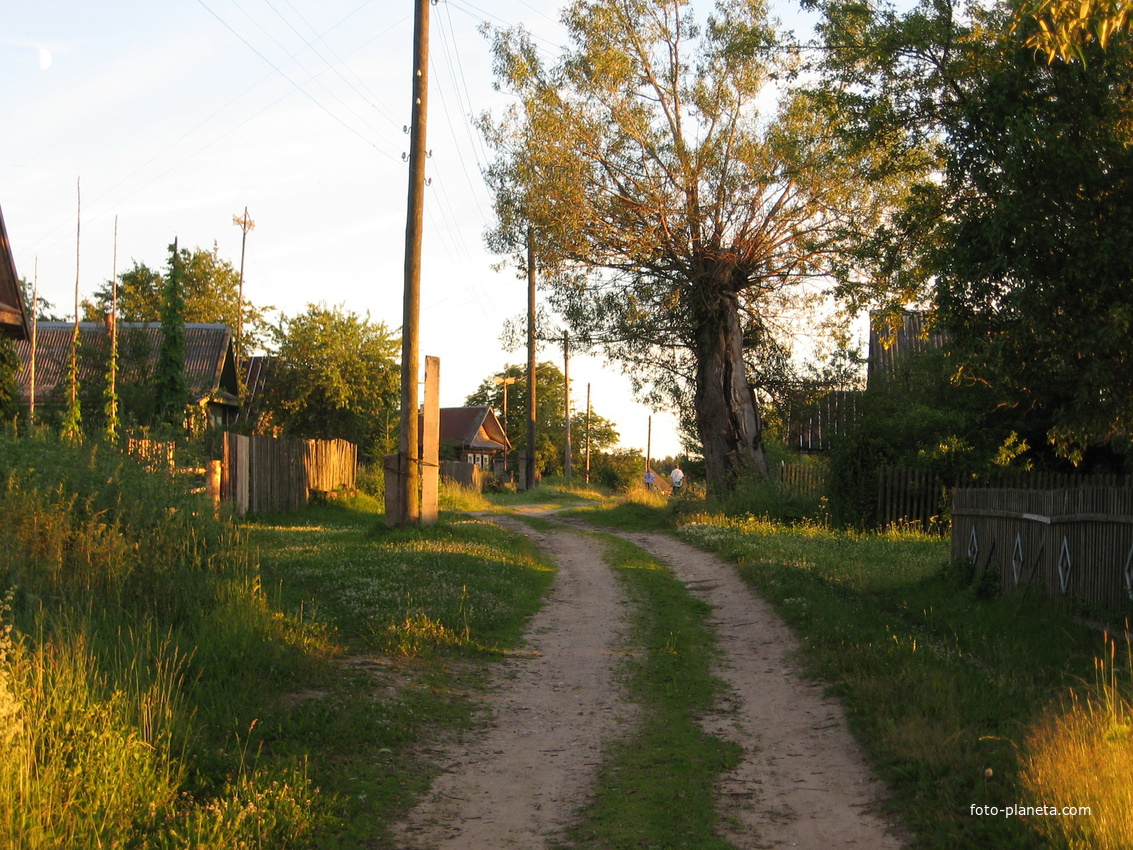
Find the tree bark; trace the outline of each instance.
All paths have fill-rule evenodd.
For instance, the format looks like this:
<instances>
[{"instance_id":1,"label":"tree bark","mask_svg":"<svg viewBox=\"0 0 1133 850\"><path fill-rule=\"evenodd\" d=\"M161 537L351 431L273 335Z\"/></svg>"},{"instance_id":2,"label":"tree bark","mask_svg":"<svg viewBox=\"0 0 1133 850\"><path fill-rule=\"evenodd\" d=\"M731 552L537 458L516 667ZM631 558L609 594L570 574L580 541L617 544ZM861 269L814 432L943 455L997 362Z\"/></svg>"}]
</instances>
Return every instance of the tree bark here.
<instances>
[{"instance_id":1,"label":"tree bark","mask_svg":"<svg viewBox=\"0 0 1133 850\"><path fill-rule=\"evenodd\" d=\"M732 488L737 477L754 472L767 476L768 471L762 445L762 422L746 374L743 356L743 338L738 298L734 292L721 291L709 292L700 289L696 296L701 303L693 306L695 321L695 359L697 364L694 402L699 433L701 438L706 466L707 487L710 494L722 495Z\"/></svg>"}]
</instances>

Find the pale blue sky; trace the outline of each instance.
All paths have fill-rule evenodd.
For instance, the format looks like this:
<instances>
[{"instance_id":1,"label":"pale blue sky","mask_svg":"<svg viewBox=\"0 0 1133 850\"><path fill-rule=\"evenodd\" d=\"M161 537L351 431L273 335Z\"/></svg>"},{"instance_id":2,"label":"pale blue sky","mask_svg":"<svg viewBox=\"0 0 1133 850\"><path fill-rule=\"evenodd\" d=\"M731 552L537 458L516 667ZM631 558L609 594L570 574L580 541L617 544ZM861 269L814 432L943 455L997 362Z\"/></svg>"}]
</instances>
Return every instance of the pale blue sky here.
<instances>
[{"instance_id":1,"label":"pale blue sky","mask_svg":"<svg viewBox=\"0 0 1133 850\"><path fill-rule=\"evenodd\" d=\"M30 280L37 273L40 292L62 312L72 313L76 275L76 182L82 180L80 296L88 295L112 274L115 215L118 220L117 271L136 261L161 267L174 236L184 248L217 244L222 257L239 265L241 232L231 221L247 207L256 227L248 236L245 293L254 302L294 315L311 302L341 303L395 328L400 326L408 136L412 1L401 0L180 0L42 1L9 5L0 23L0 110L7 122L0 155L0 199L19 273ZM467 117L504 103L491 88L489 46L476 29L484 19L498 25L524 24L552 50L563 41L553 0L443 0L432 8L429 163L422 287L422 353L441 357L442 405L459 406L485 376L526 355L501 351L498 340L504 319L525 310L525 285L509 270L495 272L481 240L492 213L479 173L486 154ZM616 422L625 445L645 449L648 409L631 401L628 380L596 359L574 358L571 364L573 404L583 406L589 381L595 410ZM653 421L653 455L677 452L674 417L659 411ZM539 358L561 360L561 354L547 349Z\"/></svg>"}]
</instances>

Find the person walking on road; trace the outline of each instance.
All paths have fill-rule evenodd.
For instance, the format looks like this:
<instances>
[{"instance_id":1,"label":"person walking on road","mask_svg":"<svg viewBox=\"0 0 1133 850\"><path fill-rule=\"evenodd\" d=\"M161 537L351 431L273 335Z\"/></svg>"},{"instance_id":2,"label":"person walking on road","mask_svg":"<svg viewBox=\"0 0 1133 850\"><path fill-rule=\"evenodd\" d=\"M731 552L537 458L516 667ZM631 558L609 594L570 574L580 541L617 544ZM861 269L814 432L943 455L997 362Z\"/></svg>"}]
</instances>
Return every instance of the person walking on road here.
<instances>
[{"instance_id":1,"label":"person walking on road","mask_svg":"<svg viewBox=\"0 0 1133 850\"><path fill-rule=\"evenodd\" d=\"M685 476L678 463L674 465L674 467L670 475L672 486L672 492L676 493L680 491L684 482Z\"/></svg>"}]
</instances>

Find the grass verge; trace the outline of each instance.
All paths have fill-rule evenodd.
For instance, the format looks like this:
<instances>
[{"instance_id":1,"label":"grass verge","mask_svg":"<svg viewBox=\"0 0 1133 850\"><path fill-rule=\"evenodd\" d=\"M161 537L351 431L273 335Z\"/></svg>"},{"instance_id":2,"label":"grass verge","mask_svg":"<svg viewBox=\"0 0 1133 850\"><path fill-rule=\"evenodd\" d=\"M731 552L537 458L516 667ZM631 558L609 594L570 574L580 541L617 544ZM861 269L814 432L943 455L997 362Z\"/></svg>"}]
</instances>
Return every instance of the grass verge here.
<instances>
[{"instance_id":1,"label":"grass verge","mask_svg":"<svg viewBox=\"0 0 1133 850\"><path fill-rule=\"evenodd\" d=\"M802 659L812 673L830 683L846 706L855 733L892 792L892 802L914 834L916 846L938 848L1046 848L1048 841L1023 819L1003 817L1004 808L1025 803L1028 795L1020 780L1020 756L1028 734L1055 694L1089 676L1098 635L1035 599L1022 604L1010 598L984 598L962 584L946 569L947 541L915 533L852 534L804 524L787 527L763 521L704 517L680 530L685 539L735 560L743 577L793 625L803 645ZM999 817L973 815L973 806L998 806Z\"/></svg>"},{"instance_id":2,"label":"grass verge","mask_svg":"<svg viewBox=\"0 0 1133 850\"><path fill-rule=\"evenodd\" d=\"M732 846L716 836L717 820L712 789L720 773L739 762L740 747L705 733L696 720L712 709L723 682L712 675L713 638L705 623L710 607L690 596L684 587L662 564L634 546L615 537L605 537L610 562L634 603L627 643L635 649L628 654L625 670L628 700L639 706L642 714L631 737L612 744L598 773L594 799L584 812L584 820L569 833L574 847L611 849L648 847L708 850Z\"/></svg>"},{"instance_id":3,"label":"grass verge","mask_svg":"<svg viewBox=\"0 0 1133 850\"><path fill-rule=\"evenodd\" d=\"M444 513L436 527L392 530L383 526L377 503L361 498L284 517L260 519L250 530L269 586L282 609L325 625L341 643L344 660L323 685L291 695L262 726L266 746L306 756L312 778L332 804L313 846L321 848L351 848L390 841L389 824L427 788L436 769L427 750L443 733L471 724L478 687L486 682L489 662L518 644L526 618L535 612L554 573L530 543L491 524Z\"/></svg>"}]
</instances>

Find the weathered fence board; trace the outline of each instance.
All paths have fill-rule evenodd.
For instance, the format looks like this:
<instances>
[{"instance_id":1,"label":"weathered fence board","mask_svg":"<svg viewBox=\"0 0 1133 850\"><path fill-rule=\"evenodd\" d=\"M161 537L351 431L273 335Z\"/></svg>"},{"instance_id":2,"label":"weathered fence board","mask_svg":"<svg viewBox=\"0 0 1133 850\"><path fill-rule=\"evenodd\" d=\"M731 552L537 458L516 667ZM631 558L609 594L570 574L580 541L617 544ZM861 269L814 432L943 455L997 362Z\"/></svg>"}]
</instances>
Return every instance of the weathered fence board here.
<instances>
[{"instance_id":1,"label":"weathered fence board","mask_svg":"<svg viewBox=\"0 0 1133 850\"><path fill-rule=\"evenodd\" d=\"M331 492L341 488L351 489L355 486L357 463L357 447L344 440L310 440L249 436L225 433L221 488L222 498L233 503L237 514L281 512L303 507L313 492Z\"/></svg>"},{"instance_id":2,"label":"weathered fence board","mask_svg":"<svg viewBox=\"0 0 1133 850\"><path fill-rule=\"evenodd\" d=\"M781 462L779 469L779 486L786 495L805 498L817 498L825 494L827 473L825 465L806 463L791 463Z\"/></svg>"},{"instance_id":3,"label":"weathered fence board","mask_svg":"<svg viewBox=\"0 0 1133 850\"><path fill-rule=\"evenodd\" d=\"M883 466L879 471L877 514L879 525L884 528L894 524L916 523L927 529L937 523L945 508L947 493L940 477L926 470L887 466Z\"/></svg>"},{"instance_id":4,"label":"weathered fence board","mask_svg":"<svg viewBox=\"0 0 1133 850\"><path fill-rule=\"evenodd\" d=\"M151 468L163 466L172 470L175 466L176 442L129 438L127 442L127 453L138 458L147 466Z\"/></svg>"},{"instance_id":5,"label":"weathered fence board","mask_svg":"<svg viewBox=\"0 0 1133 850\"><path fill-rule=\"evenodd\" d=\"M448 460L439 461L441 478L478 491L482 491L484 480L488 475L474 463Z\"/></svg>"},{"instance_id":6,"label":"weathered fence board","mask_svg":"<svg viewBox=\"0 0 1133 850\"><path fill-rule=\"evenodd\" d=\"M1133 597L1133 487L1069 487L1055 490L989 489L957 490L953 492L951 554L954 559L969 558L980 576L989 569L996 573L1005 594L1022 594L1033 588L1053 597L1071 597L1112 608L1126 606Z\"/></svg>"}]
</instances>

